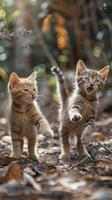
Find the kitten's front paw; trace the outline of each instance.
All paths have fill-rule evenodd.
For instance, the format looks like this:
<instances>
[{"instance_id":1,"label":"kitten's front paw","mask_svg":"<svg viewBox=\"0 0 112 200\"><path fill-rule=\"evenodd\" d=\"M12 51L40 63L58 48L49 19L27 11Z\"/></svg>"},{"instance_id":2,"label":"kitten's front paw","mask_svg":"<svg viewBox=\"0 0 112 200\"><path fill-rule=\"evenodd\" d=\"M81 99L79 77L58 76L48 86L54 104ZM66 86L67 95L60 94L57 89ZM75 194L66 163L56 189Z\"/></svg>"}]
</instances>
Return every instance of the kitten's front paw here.
<instances>
[{"instance_id":1,"label":"kitten's front paw","mask_svg":"<svg viewBox=\"0 0 112 200\"><path fill-rule=\"evenodd\" d=\"M81 120L82 119L82 115L78 113L74 113L71 117L70 115L70 121L75 122L77 122Z\"/></svg>"}]
</instances>

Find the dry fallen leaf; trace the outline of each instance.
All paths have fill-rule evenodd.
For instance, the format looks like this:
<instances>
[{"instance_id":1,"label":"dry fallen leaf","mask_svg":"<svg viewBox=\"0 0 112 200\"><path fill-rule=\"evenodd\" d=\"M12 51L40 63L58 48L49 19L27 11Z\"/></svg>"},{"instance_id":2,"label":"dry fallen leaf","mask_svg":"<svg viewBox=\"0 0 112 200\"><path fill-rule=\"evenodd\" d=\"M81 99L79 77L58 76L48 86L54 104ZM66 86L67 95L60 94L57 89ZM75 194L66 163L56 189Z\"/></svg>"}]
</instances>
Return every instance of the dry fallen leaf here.
<instances>
[{"instance_id":1,"label":"dry fallen leaf","mask_svg":"<svg viewBox=\"0 0 112 200\"><path fill-rule=\"evenodd\" d=\"M93 142L98 141L104 141L105 140L105 136L100 132L94 132L91 137L91 141Z\"/></svg>"},{"instance_id":2,"label":"dry fallen leaf","mask_svg":"<svg viewBox=\"0 0 112 200\"><path fill-rule=\"evenodd\" d=\"M19 182L23 182L23 170L20 164L16 161L15 161L10 164L9 165L6 169L6 171L5 171L3 176L3 180L7 182L8 181L15 180Z\"/></svg>"}]
</instances>

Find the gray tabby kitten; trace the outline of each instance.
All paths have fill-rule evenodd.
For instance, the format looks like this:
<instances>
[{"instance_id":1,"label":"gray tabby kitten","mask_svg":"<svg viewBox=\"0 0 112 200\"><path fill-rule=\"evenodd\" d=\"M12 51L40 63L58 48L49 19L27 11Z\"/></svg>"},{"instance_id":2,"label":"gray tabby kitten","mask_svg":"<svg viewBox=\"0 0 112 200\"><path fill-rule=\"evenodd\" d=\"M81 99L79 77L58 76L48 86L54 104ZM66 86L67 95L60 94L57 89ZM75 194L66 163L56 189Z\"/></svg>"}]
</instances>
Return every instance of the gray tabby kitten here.
<instances>
[{"instance_id":1,"label":"gray tabby kitten","mask_svg":"<svg viewBox=\"0 0 112 200\"><path fill-rule=\"evenodd\" d=\"M60 88L60 91L62 95L63 106L62 115L62 121L60 127L62 146L62 148L60 158L63 159L67 158L67 159L71 158L70 145L69 140L70 136L76 136L77 138L77 143L76 147L80 157L82 159L85 153L84 146L88 144L90 140L91 136L95 129L95 124L96 108L98 100L98 94L103 88L107 79L109 71L109 66L104 67L104 68L99 71L90 69L88 69L82 60L79 60L76 67L76 77L75 88L71 96L69 95L67 90L65 87L65 83L63 75L59 68L53 67L52 70L56 75L57 76Z\"/></svg>"}]
</instances>

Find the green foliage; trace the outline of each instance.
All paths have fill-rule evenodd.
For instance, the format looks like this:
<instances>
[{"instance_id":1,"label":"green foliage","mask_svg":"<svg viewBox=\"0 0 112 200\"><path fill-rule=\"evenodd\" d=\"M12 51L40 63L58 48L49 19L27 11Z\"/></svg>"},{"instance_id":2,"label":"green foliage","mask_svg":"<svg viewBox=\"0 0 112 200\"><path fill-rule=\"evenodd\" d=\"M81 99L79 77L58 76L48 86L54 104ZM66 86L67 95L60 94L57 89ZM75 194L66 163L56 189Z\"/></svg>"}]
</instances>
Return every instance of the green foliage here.
<instances>
[{"instance_id":1,"label":"green foliage","mask_svg":"<svg viewBox=\"0 0 112 200\"><path fill-rule=\"evenodd\" d=\"M52 99L57 102L59 102L60 98L59 100L59 97L56 92L52 92Z\"/></svg>"},{"instance_id":2,"label":"green foliage","mask_svg":"<svg viewBox=\"0 0 112 200\"><path fill-rule=\"evenodd\" d=\"M15 21L16 19L20 14L19 10L17 10L15 11L7 17L7 22L10 23Z\"/></svg>"},{"instance_id":3,"label":"green foliage","mask_svg":"<svg viewBox=\"0 0 112 200\"><path fill-rule=\"evenodd\" d=\"M100 57L102 52L102 50L101 46L97 45L93 48L93 55L96 57Z\"/></svg>"},{"instance_id":4,"label":"green foliage","mask_svg":"<svg viewBox=\"0 0 112 200\"><path fill-rule=\"evenodd\" d=\"M48 80L49 88L50 86L52 93L51 91L52 95L52 99L57 102L59 101L59 97L56 90L57 85L57 81L55 76L51 76L51 78L50 76Z\"/></svg>"},{"instance_id":5,"label":"green foliage","mask_svg":"<svg viewBox=\"0 0 112 200\"><path fill-rule=\"evenodd\" d=\"M1 67L0 68L0 78L1 76L3 80L7 81L8 80L8 76L5 70Z\"/></svg>"},{"instance_id":6,"label":"green foliage","mask_svg":"<svg viewBox=\"0 0 112 200\"><path fill-rule=\"evenodd\" d=\"M6 14L5 10L1 8L0 11L0 19L5 19L6 15Z\"/></svg>"},{"instance_id":7,"label":"green foliage","mask_svg":"<svg viewBox=\"0 0 112 200\"><path fill-rule=\"evenodd\" d=\"M51 76L48 81L49 86L53 87L51 88L56 88L56 82L57 82L55 77L53 76Z\"/></svg>"},{"instance_id":8,"label":"green foliage","mask_svg":"<svg viewBox=\"0 0 112 200\"><path fill-rule=\"evenodd\" d=\"M58 57L58 61L62 63L67 63L68 61L68 57L65 55L61 55Z\"/></svg>"},{"instance_id":9,"label":"green foliage","mask_svg":"<svg viewBox=\"0 0 112 200\"><path fill-rule=\"evenodd\" d=\"M46 76L46 72L44 68L39 68L37 72L38 77L43 78Z\"/></svg>"}]
</instances>

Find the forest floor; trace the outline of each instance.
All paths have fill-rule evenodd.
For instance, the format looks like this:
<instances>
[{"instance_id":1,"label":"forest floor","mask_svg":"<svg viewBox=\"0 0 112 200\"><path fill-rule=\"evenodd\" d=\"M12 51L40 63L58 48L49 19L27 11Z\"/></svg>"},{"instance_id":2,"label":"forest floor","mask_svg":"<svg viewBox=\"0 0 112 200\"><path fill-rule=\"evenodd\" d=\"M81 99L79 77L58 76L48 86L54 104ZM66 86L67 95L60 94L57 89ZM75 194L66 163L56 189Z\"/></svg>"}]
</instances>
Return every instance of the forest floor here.
<instances>
[{"instance_id":1,"label":"forest floor","mask_svg":"<svg viewBox=\"0 0 112 200\"><path fill-rule=\"evenodd\" d=\"M97 131L94 135L93 140L88 146L88 150L92 158L85 158L79 162L77 158L68 162L59 160L60 149L60 145L59 136L52 139L40 139L38 150L38 153L40 157L39 161L29 159L26 154L27 145L25 143L24 149L25 151L22 158L20 160L16 160L10 157L11 149L11 141L6 129L7 120L3 117L0 118L0 200L65 200L75 200L73 199L82 200L108 200L112 199L112 113L107 108L106 112L101 111L100 118L96 123Z\"/></svg>"}]
</instances>

